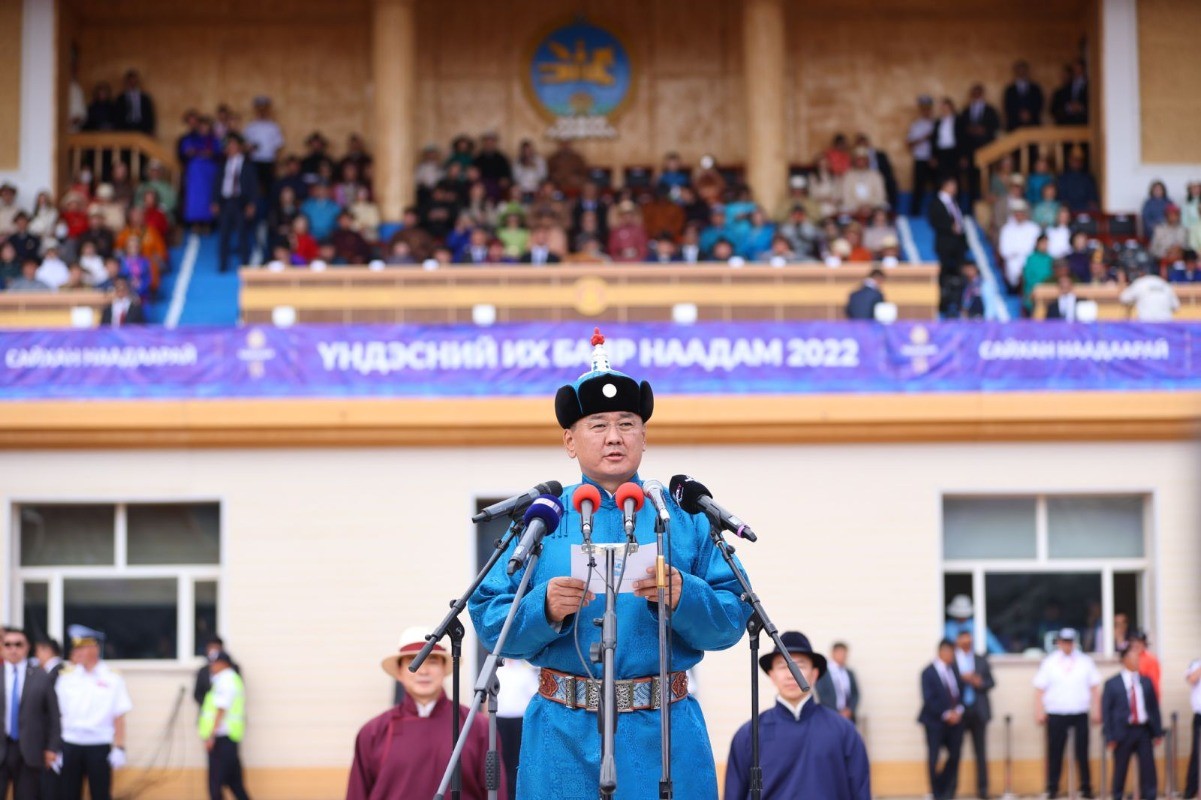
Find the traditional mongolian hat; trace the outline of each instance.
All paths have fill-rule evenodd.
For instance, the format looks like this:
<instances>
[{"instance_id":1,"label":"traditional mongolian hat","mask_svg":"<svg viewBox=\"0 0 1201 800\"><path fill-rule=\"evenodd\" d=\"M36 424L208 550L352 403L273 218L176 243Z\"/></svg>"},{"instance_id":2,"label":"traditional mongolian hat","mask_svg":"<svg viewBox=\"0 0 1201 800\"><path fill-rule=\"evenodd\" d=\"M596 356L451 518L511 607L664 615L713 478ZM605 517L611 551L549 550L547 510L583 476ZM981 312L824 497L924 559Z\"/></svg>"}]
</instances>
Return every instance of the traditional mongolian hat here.
<instances>
[{"instance_id":1,"label":"traditional mongolian hat","mask_svg":"<svg viewBox=\"0 0 1201 800\"><path fill-rule=\"evenodd\" d=\"M645 381L639 382L627 375L611 368L608 355L604 346L605 338L597 327L591 341L593 349L591 370L580 376L574 383L563 386L558 390L555 400L555 410L557 419L562 428L567 429L580 419L593 414L624 411L636 414L645 422L649 420L653 412L654 400L651 386Z\"/></svg>"}]
</instances>

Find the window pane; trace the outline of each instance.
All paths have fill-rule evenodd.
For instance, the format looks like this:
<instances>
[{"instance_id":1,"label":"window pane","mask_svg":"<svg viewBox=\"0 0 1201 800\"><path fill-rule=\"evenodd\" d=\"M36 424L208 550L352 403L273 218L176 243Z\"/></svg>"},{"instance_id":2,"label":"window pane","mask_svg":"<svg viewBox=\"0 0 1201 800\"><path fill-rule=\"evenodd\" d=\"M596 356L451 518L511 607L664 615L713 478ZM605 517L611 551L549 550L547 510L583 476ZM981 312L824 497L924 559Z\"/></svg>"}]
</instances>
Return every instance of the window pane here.
<instances>
[{"instance_id":1,"label":"window pane","mask_svg":"<svg viewBox=\"0 0 1201 800\"><path fill-rule=\"evenodd\" d=\"M213 581L197 581L194 585L195 615L194 635L195 649L194 655L204 655L205 643L210 636L218 635L217 626L217 583Z\"/></svg>"},{"instance_id":2,"label":"window pane","mask_svg":"<svg viewBox=\"0 0 1201 800\"><path fill-rule=\"evenodd\" d=\"M1096 623L1101 601L1101 575L1097 573L996 573L985 575L988 631L999 640L1006 652L1020 653L1030 649L1040 651L1047 650L1052 646L1054 633L1063 627L1072 627L1083 633Z\"/></svg>"},{"instance_id":3,"label":"window pane","mask_svg":"<svg viewBox=\"0 0 1201 800\"><path fill-rule=\"evenodd\" d=\"M949 498L944 498L944 559L1033 558L1037 555L1035 504L1035 498Z\"/></svg>"},{"instance_id":4,"label":"window pane","mask_svg":"<svg viewBox=\"0 0 1201 800\"><path fill-rule=\"evenodd\" d=\"M115 557L115 507L111 505L82 505L48 505L22 506L20 514L21 565L30 567L66 565L76 566L113 565Z\"/></svg>"},{"instance_id":5,"label":"window pane","mask_svg":"<svg viewBox=\"0 0 1201 800\"><path fill-rule=\"evenodd\" d=\"M1051 558L1139 557L1144 556L1143 535L1143 498L1139 496L1081 496L1077 497L1051 497L1047 498L1048 553Z\"/></svg>"},{"instance_id":6,"label":"window pane","mask_svg":"<svg viewBox=\"0 0 1201 800\"><path fill-rule=\"evenodd\" d=\"M39 640L48 638L48 630L49 626L48 615L49 606L48 601L48 584L44 582L25 582L23 593L23 626L31 643L35 643Z\"/></svg>"},{"instance_id":7,"label":"window pane","mask_svg":"<svg viewBox=\"0 0 1201 800\"><path fill-rule=\"evenodd\" d=\"M176 579L69 579L64 581L64 625L81 624L103 631L106 635L104 657L112 659L176 659L178 587Z\"/></svg>"},{"instance_id":8,"label":"window pane","mask_svg":"<svg viewBox=\"0 0 1201 800\"><path fill-rule=\"evenodd\" d=\"M127 544L128 550L128 563L132 565L163 564L219 564L219 506L215 503L199 504L164 504L130 505L127 510L128 524Z\"/></svg>"},{"instance_id":9,"label":"window pane","mask_svg":"<svg viewBox=\"0 0 1201 800\"><path fill-rule=\"evenodd\" d=\"M1147 621L1142 616L1140 598L1140 573L1132 572L1114 572L1114 605L1115 619L1114 623L1115 651L1126 642L1129 629L1146 629Z\"/></svg>"}]
</instances>

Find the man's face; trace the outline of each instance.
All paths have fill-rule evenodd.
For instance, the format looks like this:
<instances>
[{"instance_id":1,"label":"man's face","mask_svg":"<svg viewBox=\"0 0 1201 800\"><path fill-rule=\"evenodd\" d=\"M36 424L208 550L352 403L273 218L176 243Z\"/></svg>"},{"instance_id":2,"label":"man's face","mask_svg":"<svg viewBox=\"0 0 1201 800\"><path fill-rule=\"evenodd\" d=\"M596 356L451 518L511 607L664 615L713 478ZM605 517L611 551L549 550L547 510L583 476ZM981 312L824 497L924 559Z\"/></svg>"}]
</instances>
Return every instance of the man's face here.
<instances>
[{"instance_id":1,"label":"man's face","mask_svg":"<svg viewBox=\"0 0 1201 800\"><path fill-rule=\"evenodd\" d=\"M45 665L47 664L56 657L53 650L48 645L38 645L34 648L35 656L40 664Z\"/></svg>"},{"instance_id":2,"label":"man's face","mask_svg":"<svg viewBox=\"0 0 1201 800\"><path fill-rule=\"evenodd\" d=\"M414 657L406 656L401 659L398 680L404 687L407 694L419 703L427 703L436 699L440 696L447 673L446 660L439 656L430 656L415 673L410 671L408 667Z\"/></svg>"},{"instance_id":3,"label":"man's face","mask_svg":"<svg viewBox=\"0 0 1201 800\"><path fill-rule=\"evenodd\" d=\"M938 658L945 664L950 665L954 660L954 647L945 644L938 649Z\"/></svg>"},{"instance_id":4,"label":"man's face","mask_svg":"<svg viewBox=\"0 0 1201 800\"><path fill-rule=\"evenodd\" d=\"M76 663L88 669L95 667L99 660L99 647L95 644L89 644L77 646L72 650L72 660Z\"/></svg>"},{"instance_id":5,"label":"man's face","mask_svg":"<svg viewBox=\"0 0 1201 800\"><path fill-rule=\"evenodd\" d=\"M836 647L831 650L831 657L834 662L840 666L845 666L847 659L848 652L847 648L839 646L841 647Z\"/></svg>"},{"instance_id":6,"label":"man's face","mask_svg":"<svg viewBox=\"0 0 1201 800\"><path fill-rule=\"evenodd\" d=\"M4 635L2 640L3 644L3 656L6 661L13 664L17 664L28 657L29 649L29 644L27 639L24 634L17 632L7 631Z\"/></svg>"},{"instance_id":7,"label":"man's face","mask_svg":"<svg viewBox=\"0 0 1201 800\"><path fill-rule=\"evenodd\" d=\"M971 633L965 631L959 634L956 639L956 645L963 652L968 653L972 651L973 638Z\"/></svg>"},{"instance_id":8,"label":"man's face","mask_svg":"<svg viewBox=\"0 0 1201 800\"><path fill-rule=\"evenodd\" d=\"M1060 638L1057 643L1060 650L1066 655L1071 655L1074 649L1075 642L1071 639Z\"/></svg>"},{"instance_id":9,"label":"man's face","mask_svg":"<svg viewBox=\"0 0 1201 800\"><path fill-rule=\"evenodd\" d=\"M1132 639L1129 643L1129 649L1135 651L1139 655L1147 650L1146 644L1140 639Z\"/></svg>"},{"instance_id":10,"label":"man's face","mask_svg":"<svg viewBox=\"0 0 1201 800\"><path fill-rule=\"evenodd\" d=\"M777 654L774 658L771 669L768 674L780 697L791 703L796 703L808 694L802 691L792 675L783 654ZM789 654L810 686L814 686L818 679L818 671L807 654Z\"/></svg>"},{"instance_id":11,"label":"man's face","mask_svg":"<svg viewBox=\"0 0 1201 800\"><path fill-rule=\"evenodd\" d=\"M569 456L578 460L582 473L612 492L637 472L646 446L646 428L640 416L629 412L615 411L590 415L578 421L569 429L564 431L563 442Z\"/></svg>"}]
</instances>

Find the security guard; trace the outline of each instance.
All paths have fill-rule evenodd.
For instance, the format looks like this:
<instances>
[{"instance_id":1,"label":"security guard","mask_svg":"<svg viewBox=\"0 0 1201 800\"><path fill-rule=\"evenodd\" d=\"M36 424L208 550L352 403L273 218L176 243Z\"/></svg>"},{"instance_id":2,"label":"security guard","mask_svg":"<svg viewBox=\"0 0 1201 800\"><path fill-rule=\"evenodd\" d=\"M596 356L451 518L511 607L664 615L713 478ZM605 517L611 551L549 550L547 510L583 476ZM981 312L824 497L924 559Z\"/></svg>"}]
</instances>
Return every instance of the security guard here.
<instances>
[{"instance_id":1,"label":"security guard","mask_svg":"<svg viewBox=\"0 0 1201 800\"><path fill-rule=\"evenodd\" d=\"M209 766L209 791L211 800L222 800L224 787L228 787L237 800L250 800L243 784L243 773L238 747L245 733L245 693L243 681L237 671L232 668L233 662L228 653L223 650L210 655L211 686L203 700L198 727L198 733L208 752Z\"/></svg>"},{"instance_id":2,"label":"security guard","mask_svg":"<svg viewBox=\"0 0 1201 800\"><path fill-rule=\"evenodd\" d=\"M78 800L82 797L83 779L87 776L91 800L111 800L112 770L125 766L125 716L133 707L123 679L102 661L100 655L105 634L81 625L72 625L67 629L72 645L72 664L63 668L56 686L62 721L63 756L62 775L62 800Z\"/></svg>"}]
</instances>

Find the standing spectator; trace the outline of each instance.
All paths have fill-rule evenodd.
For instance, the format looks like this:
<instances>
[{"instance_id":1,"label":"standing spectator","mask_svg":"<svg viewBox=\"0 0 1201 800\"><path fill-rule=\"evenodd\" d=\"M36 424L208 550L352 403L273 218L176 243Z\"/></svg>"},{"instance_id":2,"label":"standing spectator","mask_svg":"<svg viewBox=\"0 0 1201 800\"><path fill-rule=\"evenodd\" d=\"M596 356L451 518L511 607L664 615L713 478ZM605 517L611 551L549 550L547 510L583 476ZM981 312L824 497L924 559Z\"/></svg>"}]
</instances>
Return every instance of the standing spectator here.
<instances>
[{"instance_id":1,"label":"standing spectator","mask_svg":"<svg viewBox=\"0 0 1201 800\"><path fill-rule=\"evenodd\" d=\"M809 639L799 632L787 631L780 635L786 651L776 650L760 657L760 665L778 691L777 704L760 715L762 746L762 800L787 800L793 798L820 798L824 800L871 800L869 763L862 740L854 727L831 708L814 701L812 689L803 692L793 677L785 659L792 659L811 688L820 685L828 667L825 657L812 651ZM748 800L753 782L751 775L751 725L749 721L739 729L732 740L727 765L724 797L728 800Z\"/></svg>"},{"instance_id":2,"label":"standing spectator","mask_svg":"<svg viewBox=\"0 0 1201 800\"><path fill-rule=\"evenodd\" d=\"M3 719L4 736L0 738L0 798L8 797L8 785L13 785L13 800L39 800L43 772L53 764L62 745L59 709L53 683L48 673L29 660L30 643L23 629L8 627L0 635L3 646L4 691L0 701L0 715Z\"/></svg>"},{"instance_id":3,"label":"standing spectator","mask_svg":"<svg viewBox=\"0 0 1201 800\"><path fill-rule=\"evenodd\" d=\"M935 235L935 251L939 260L940 308L944 313L952 298L961 291L961 270L967 247L964 218L958 202L958 181L951 175L942 181L938 194L928 209L928 218Z\"/></svg>"},{"instance_id":4,"label":"standing spectator","mask_svg":"<svg viewBox=\"0 0 1201 800\"><path fill-rule=\"evenodd\" d=\"M1100 676L1092 659L1076 648L1077 632L1071 628L1063 628L1056 634L1057 649L1043 660L1034 679L1037 723L1047 727L1047 762L1046 787L1049 798L1057 796L1069 728L1073 731L1076 761L1079 772L1081 794L1092 796L1091 771L1089 761L1089 721L1091 712L1093 723L1100 723Z\"/></svg>"},{"instance_id":5,"label":"standing spectator","mask_svg":"<svg viewBox=\"0 0 1201 800\"><path fill-rule=\"evenodd\" d=\"M539 689L539 669L525 661L516 659L506 659L497 672L499 687L497 698L497 728L501 746L505 778L510 798L516 798L516 783L523 728L523 718L526 710Z\"/></svg>"},{"instance_id":6,"label":"standing spectator","mask_svg":"<svg viewBox=\"0 0 1201 800\"><path fill-rule=\"evenodd\" d=\"M93 89L92 99L87 108L83 129L87 131L109 131L116 130L120 125L121 119L119 109L112 96L112 86L107 82L102 81L96 84Z\"/></svg>"},{"instance_id":7,"label":"standing spectator","mask_svg":"<svg viewBox=\"0 0 1201 800\"><path fill-rule=\"evenodd\" d=\"M1172 204L1167 192L1166 186L1162 180L1156 180L1151 183L1147 198L1144 202L1141 212L1142 232L1144 237L1150 238L1157 227L1165 220L1167 208Z\"/></svg>"},{"instance_id":8,"label":"standing spectator","mask_svg":"<svg viewBox=\"0 0 1201 800\"><path fill-rule=\"evenodd\" d=\"M963 699L964 685L956 665L953 642L944 639L939 644L936 659L922 671L920 682L923 703L918 720L925 728L927 748L928 779L934 800L949 800L955 796L958 782L958 769L964 729L963 721L964 711ZM941 770L937 769L940 755L945 748L946 759Z\"/></svg>"},{"instance_id":9,"label":"standing spectator","mask_svg":"<svg viewBox=\"0 0 1201 800\"><path fill-rule=\"evenodd\" d=\"M249 800L243 784L243 772L238 749L245 733L245 689L241 677L233 668L233 660L223 649L210 656L211 687L203 698L198 725L198 733L208 753L208 779L210 800L222 800L224 787L228 787L237 800Z\"/></svg>"},{"instance_id":10,"label":"standing spectator","mask_svg":"<svg viewBox=\"0 0 1201 800\"><path fill-rule=\"evenodd\" d=\"M1029 254L1023 267L1021 279L1024 312L1027 317L1032 315L1033 308L1033 300L1032 295L1035 287L1051 281L1054 274L1054 263L1048 252L1048 237L1044 234L1038 236L1035 243L1034 251Z\"/></svg>"},{"instance_id":11,"label":"standing spectator","mask_svg":"<svg viewBox=\"0 0 1201 800\"><path fill-rule=\"evenodd\" d=\"M204 653L205 663L197 670L193 692L193 697L198 707L203 705L205 698L212 686L210 666L215 656L224 650L224 643L222 637L215 635L210 635L204 643ZM230 662L230 666L240 675L240 669L236 662Z\"/></svg>"},{"instance_id":12,"label":"standing spectator","mask_svg":"<svg viewBox=\"0 0 1201 800\"><path fill-rule=\"evenodd\" d=\"M1190 700L1193 713L1192 726L1192 744L1190 752L1184 797L1188 800L1197 798L1198 794L1199 772L1199 761L1201 761L1201 659L1196 659L1189 666L1185 676L1187 683L1192 687L1190 693Z\"/></svg>"},{"instance_id":13,"label":"standing spectator","mask_svg":"<svg viewBox=\"0 0 1201 800\"><path fill-rule=\"evenodd\" d=\"M1151 682L1157 698L1160 694L1161 675L1162 671L1159 660L1149 649L1149 638L1147 633L1140 629L1131 632L1129 636L1128 647L1132 648L1138 657L1138 670L1140 674L1148 678Z\"/></svg>"},{"instance_id":14,"label":"standing spectator","mask_svg":"<svg viewBox=\"0 0 1201 800\"><path fill-rule=\"evenodd\" d=\"M998 251L1004 262L1004 272L1010 294L1019 294L1022 287L1022 277L1029 255L1034 252L1041 233L1039 226L1029 219L1029 208L1024 200L1015 200L1010 203L1011 217L1001 228L998 241Z\"/></svg>"},{"instance_id":15,"label":"standing spectator","mask_svg":"<svg viewBox=\"0 0 1201 800\"><path fill-rule=\"evenodd\" d=\"M472 165L475 155L475 143L470 137L461 133L452 140L450 153L447 158L445 166L448 170L453 163L464 169Z\"/></svg>"},{"instance_id":16,"label":"standing spectator","mask_svg":"<svg viewBox=\"0 0 1201 800\"><path fill-rule=\"evenodd\" d=\"M413 658L425 645L424 630L412 627L402 634L398 651L383 659L381 665L384 671L405 687L405 697L402 703L368 721L358 732L345 800L378 800L382 798L422 798L434 795L451 756L452 746L449 736L451 713L466 718L467 707L453 708L443 686L450 667L449 653L439 644L435 644L428 657L415 673L408 668ZM462 795L465 800L484 800L487 796L485 776L485 756L488 749L487 724L472 727L461 761ZM508 798L508 786L502 782L497 793L500 798Z\"/></svg>"},{"instance_id":17,"label":"standing spectator","mask_svg":"<svg viewBox=\"0 0 1201 800\"><path fill-rule=\"evenodd\" d=\"M560 139L556 149L547 160L547 175L549 180L562 191L571 196L577 195L588 182L588 169L586 160L573 146L570 140Z\"/></svg>"},{"instance_id":18,"label":"standing spectator","mask_svg":"<svg viewBox=\"0 0 1201 800\"><path fill-rule=\"evenodd\" d=\"M1139 656L1133 647L1127 647L1121 654L1122 670L1104 683L1102 706L1103 736L1106 746L1113 754L1113 767L1111 787L1113 799L1120 800L1124 797L1128 769L1131 756L1137 755L1140 796L1152 800L1158 797L1157 769L1154 758L1154 746L1158 744L1164 735L1157 693L1153 688L1151 680L1139 673Z\"/></svg>"},{"instance_id":19,"label":"standing spectator","mask_svg":"<svg viewBox=\"0 0 1201 800\"><path fill-rule=\"evenodd\" d=\"M909 216L917 216L921 211L926 192L935 186L934 143L936 124L932 116L933 100L929 95L921 95L918 99L918 117L909 125L907 142L913 161L913 177L912 194L910 199Z\"/></svg>"},{"instance_id":20,"label":"standing spectator","mask_svg":"<svg viewBox=\"0 0 1201 800\"><path fill-rule=\"evenodd\" d=\"M940 102L934 137L934 158L939 182L950 176L958 177L960 172L961 144L961 133L954 104L949 97L943 97Z\"/></svg>"},{"instance_id":21,"label":"standing spectator","mask_svg":"<svg viewBox=\"0 0 1201 800\"><path fill-rule=\"evenodd\" d=\"M430 143L423 148L420 159L414 170L414 182L416 186L418 204L423 205L428 202L432 194L433 188L443 180L446 174L443 166L438 146Z\"/></svg>"},{"instance_id":22,"label":"standing spectator","mask_svg":"<svg viewBox=\"0 0 1201 800\"><path fill-rule=\"evenodd\" d=\"M971 734L975 761L977 798L987 798L989 785L987 747L987 727L991 719L991 705L989 695L995 685L988 659L984 653L975 653L973 647L973 634L968 631L961 631L956 638L955 656L958 673L963 683L964 734Z\"/></svg>"},{"instance_id":23,"label":"standing spectator","mask_svg":"<svg viewBox=\"0 0 1201 800\"><path fill-rule=\"evenodd\" d=\"M113 295L110 303L102 309L100 322L100 326L117 328L129 325L141 325L147 322L142 304L136 295L131 291L130 279L119 275L113 281Z\"/></svg>"},{"instance_id":24,"label":"standing spectator","mask_svg":"<svg viewBox=\"0 0 1201 800\"><path fill-rule=\"evenodd\" d=\"M99 657L104 634L81 625L71 625L68 630L72 642L71 655L72 665L63 669L56 686L57 697L61 713L63 748L62 778L63 800L80 800L86 775L91 800L111 800L112 771L125 767L125 717L133 707L123 679Z\"/></svg>"},{"instance_id":25,"label":"standing spectator","mask_svg":"<svg viewBox=\"0 0 1201 800\"><path fill-rule=\"evenodd\" d=\"M615 262L638 263L646 260L648 253L648 237L634 203L625 199L619 206L619 224L610 232L608 251Z\"/></svg>"},{"instance_id":26,"label":"standing spectator","mask_svg":"<svg viewBox=\"0 0 1201 800\"><path fill-rule=\"evenodd\" d=\"M854 724L860 699L859 687L854 671L847 666L848 646L843 642L835 642L830 650L831 657L827 672L818 680L816 687L818 698L821 704L834 710Z\"/></svg>"},{"instance_id":27,"label":"standing spectator","mask_svg":"<svg viewBox=\"0 0 1201 800\"><path fill-rule=\"evenodd\" d=\"M1071 151L1068 161L1068 167L1058 177L1057 184L1060 201L1065 204L1075 213L1092 212L1098 210L1099 196L1095 179L1085 168L1085 159L1083 151L1077 148Z\"/></svg>"},{"instance_id":28,"label":"standing spectator","mask_svg":"<svg viewBox=\"0 0 1201 800\"><path fill-rule=\"evenodd\" d=\"M253 110L254 118L244 126L243 135L247 145L249 155L255 169L261 198L271 199L275 197L274 188L276 161L286 142L282 130L272 114L272 102L269 97L260 95L253 99Z\"/></svg>"},{"instance_id":29,"label":"standing spectator","mask_svg":"<svg viewBox=\"0 0 1201 800\"><path fill-rule=\"evenodd\" d=\"M1170 284L1158 275L1149 273L1143 274L1132 270L1130 285L1123 289L1119 297L1121 304L1134 307L1134 319L1144 322L1162 322L1171 321L1180 304L1179 300Z\"/></svg>"},{"instance_id":30,"label":"standing spectator","mask_svg":"<svg viewBox=\"0 0 1201 800\"><path fill-rule=\"evenodd\" d=\"M61 647L55 639L47 639L35 643L35 656L41 669L47 674L57 710L57 694L56 687L59 676L64 667ZM43 800L57 800L60 796L61 775L48 763L41 773L41 796ZM53 756L57 757L57 752L61 752L61 733L60 734L60 743ZM59 715L59 726L61 731L61 715Z\"/></svg>"},{"instance_id":31,"label":"standing spectator","mask_svg":"<svg viewBox=\"0 0 1201 800\"><path fill-rule=\"evenodd\" d=\"M1044 106L1044 97L1042 88L1038 83L1031 80L1028 62L1023 60L1016 62L1013 69L1014 80L1004 91L1004 107L1006 119L1006 131L1012 131L1020 127L1041 125L1041 117Z\"/></svg>"},{"instance_id":32,"label":"standing spectator","mask_svg":"<svg viewBox=\"0 0 1201 800\"><path fill-rule=\"evenodd\" d=\"M507 193L513 177L512 166L509 160L498 148L499 136L495 131L489 131L482 135L480 149L472 163L480 172L480 176L489 188L491 196L500 197Z\"/></svg>"},{"instance_id":33,"label":"standing spectator","mask_svg":"<svg viewBox=\"0 0 1201 800\"><path fill-rule=\"evenodd\" d=\"M213 187L218 168L220 142L213 133L211 120L207 117L198 117L195 130L183 138L180 143L180 150L186 157L184 171L184 192L182 208L182 221L187 225L207 228L212 225L214 218L212 210Z\"/></svg>"},{"instance_id":34,"label":"standing spectator","mask_svg":"<svg viewBox=\"0 0 1201 800\"><path fill-rule=\"evenodd\" d=\"M124 79L124 91L116 102L120 129L141 132L151 136L155 135L156 124L154 104L151 97L142 89L140 77L136 70L127 70Z\"/></svg>"},{"instance_id":35,"label":"standing spectator","mask_svg":"<svg viewBox=\"0 0 1201 800\"><path fill-rule=\"evenodd\" d=\"M944 638L950 641L955 641L960 631L966 630L974 633L974 607L971 597L965 594L958 594L953 597L951 602L946 609L947 618L944 625ZM987 653L992 654L1001 654L1007 651L991 630L986 629L987 645Z\"/></svg>"},{"instance_id":36,"label":"standing spectator","mask_svg":"<svg viewBox=\"0 0 1201 800\"><path fill-rule=\"evenodd\" d=\"M981 148L994 140L1000 127L1000 118L996 109L985 100L983 84L976 83L970 89L968 103L959 116L959 127L963 134L962 141L963 153L968 162L968 192L971 200L978 200L982 197L981 174L974 162L975 153Z\"/></svg>"},{"instance_id":37,"label":"standing spectator","mask_svg":"<svg viewBox=\"0 0 1201 800\"><path fill-rule=\"evenodd\" d=\"M879 173L884 183L886 196L889 208L899 212L898 198L899 194L894 170L889 157L885 151L875 148L866 133L857 133L855 141L855 148L867 150L869 167Z\"/></svg>"},{"instance_id":38,"label":"standing spectator","mask_svg":"<svg viewBox=\"0 0 1201 800\"><path fill-rule=\"evenodd\" d=\"M884 278L884 272L879 269L874 269L864 281L861 286L850 294L846 308L846 315L849 320L858 320L871 321L875 319L876 306L885 301L881 288Z\"/></svg>"},{"instance_id":39,"label":"standing spectator","mask_svg":"<svg viewBox=\"0 0 1201 800\"><path fill-rule=\"evenodd\" d=\"M258 197L257 173L244 155L242 137L235 133L227 136L225 144L225 159L215 178L213 192L213 214L218 219L219 235L219 272L225 272L228 268L231 236L236 235L238 239L240 264L248 264L250 260L252 235Z\"/></svg>"},{"instance_id":40,"label":"standing spectator","mask_svg":"<svg viewBox=\"0 0 1201 800\"><path fill-rule=\"evenodd\" d=\"M1051 113L1057 125L1087 125L1089 118L1088 108L1089 102L1089 91L1084 59L1077 59L1064 68L1064 82L1053 94L1051 105Z\"/></svg>"},{"instance_id":41,"label":"standing spectator","mask_svg":"<svg viewBox=\"0 0 1201 800\"><path fill-rule=\"evenodd\" d=\"M851 153L847 137L841 131L834 135L830 145L823 153L829 164L831 172L836 176L842 177L849 169L851 162Z\"/></svg>"},{"instance_id":42,"label":"standing spectator","mask_svg":"<svg viewBox=\"0 0 1201 800\"><path fill-rule=\"evenodd\" d=\"M512 168L514 184L528 197L533 195L537 190L542 182L547 179L548 171L546 161L536 150L532 141L528 139L523 139L520 144L516 160Z\"/></svg>"},{"instance_id":43,"label":"standing spectator","mask_svg":"<svg viewBox=\"0 0 1201 800\"><path fill-rule=\"evenodd\" d=\"M19 213L24 213L16 202L18 191L17 187L11 183L5 181L0 187L0 239L8 237L16 230L15 219Z\"/></svg>"},{"instance_id":44,"label":"standing spectator","mask_svg":"<svg viewBox=\"0 0 1201 800\"><path fill-rule=\"evenodd\" d=\"M141 210L147 226L157 232L164 242L168 239L170 223L167 215L161 207L157 194L152 190L148 190L142 195Z\"/></svg>"}]
</instances>

